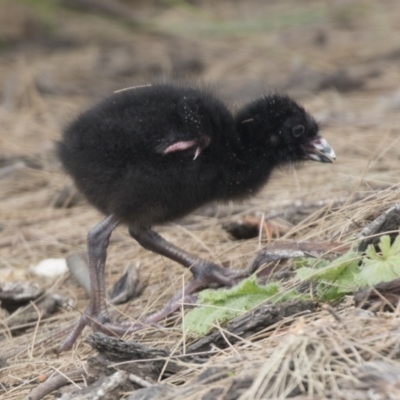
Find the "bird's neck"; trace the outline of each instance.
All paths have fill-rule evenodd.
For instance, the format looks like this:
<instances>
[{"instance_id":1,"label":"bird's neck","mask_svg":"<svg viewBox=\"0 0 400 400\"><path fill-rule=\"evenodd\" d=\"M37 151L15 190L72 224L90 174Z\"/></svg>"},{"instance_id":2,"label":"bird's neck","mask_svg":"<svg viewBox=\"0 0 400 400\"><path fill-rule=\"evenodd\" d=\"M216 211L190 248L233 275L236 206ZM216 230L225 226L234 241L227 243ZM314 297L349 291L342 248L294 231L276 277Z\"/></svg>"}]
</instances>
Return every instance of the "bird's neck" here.
<instances>
[{"instance_id":1,"label":"bird's neck","mask_svg":"<svg viewBox=\"0 0 400 400\"><path fill-rule=\"evenodd\" d=\"M273 170L283 163L280 157L273 148L266 149L265 146L261 146L257 143L253 143L248 140L241 140L241 144L236 153L232 155L227 172L225 180L226 184L224 185L226 198L231 199L243 199L251 196L257 193L267 182Z\"/></svg>"}]
</instances>

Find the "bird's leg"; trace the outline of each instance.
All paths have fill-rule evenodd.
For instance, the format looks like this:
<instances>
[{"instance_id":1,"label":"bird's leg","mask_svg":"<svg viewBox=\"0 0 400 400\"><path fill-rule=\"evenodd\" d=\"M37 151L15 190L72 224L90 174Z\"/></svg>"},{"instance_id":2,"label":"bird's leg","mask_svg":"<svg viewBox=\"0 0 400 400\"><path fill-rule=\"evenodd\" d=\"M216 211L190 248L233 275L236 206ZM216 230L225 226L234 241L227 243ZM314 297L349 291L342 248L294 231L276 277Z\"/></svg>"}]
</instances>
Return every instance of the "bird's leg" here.
<instances>
[{"instance_id":1,"label":"bird's leg","mask_svg":"<svg viewBox=\"0 0 400 400\"><path fill-rule=\"evenodd\" d=\"M196 257L172 245L151 229L145 229L134 226L129 228L130 235L138 241L144 248L165 256L177 262L190 269L193 275L193 279L185 285L184 289L173 296L164 308L157 312L141 319L134 324L114 324L110 322L105 299L105 290L104 273L107 249L111 234L119 222L114 216L109 216L88 233L88 251L90 282L91 287L89 304L71 334L67 337L58 350L59 353L70 349L88 324L94 331L100 331L106 334L121 335L128 332L134 332L141 329L145 326L153 324L163 319L179 308L182 302L193 302L192 293L201 288L214 285L225 286L232 286L239 279L249 274L245 271L233 271L222 268L216 264Z\"/></svg>"},{"instance_id":2,"label":"bird's leg","mask_svg":"<svg viewBox=\"0 0 400 400\"><path fill-rule=\"evenodd\" d=\"M248 275L247 271L234 271L225 269L212 262L201 259L192 255L184 250L180 249L168 242L153 230L134 226L130 226L129 231L130 235L140 244L145 248L159 254L167 257L179 263L185 267L190 269L193 275L193 279L184 290L183 296L189 295L199 288L202 287L212 286L216 284L220 286L231 286L236 283L238 279Z\"/></svg>"},{"instance_id":3,"label":"bird's leg","mask_svg":"<svg viewBox=\"0 0 400 400\"><path fill-rule=\"evenodd\" d=\"M75 328L62 344L58 351L59 353L70 349L82 332L86 325L90 325L94 331L102 330L106 333L112 332L112 328L108 329L107 327L101 328L105 323L109 322L108 312L105 300L105 284L104 275L107 249L111 234L120 221L111 215L104 220L89 231L87 239L90 285L90 301L88 306L78 322Z\"/></svg>"}]
</instances>

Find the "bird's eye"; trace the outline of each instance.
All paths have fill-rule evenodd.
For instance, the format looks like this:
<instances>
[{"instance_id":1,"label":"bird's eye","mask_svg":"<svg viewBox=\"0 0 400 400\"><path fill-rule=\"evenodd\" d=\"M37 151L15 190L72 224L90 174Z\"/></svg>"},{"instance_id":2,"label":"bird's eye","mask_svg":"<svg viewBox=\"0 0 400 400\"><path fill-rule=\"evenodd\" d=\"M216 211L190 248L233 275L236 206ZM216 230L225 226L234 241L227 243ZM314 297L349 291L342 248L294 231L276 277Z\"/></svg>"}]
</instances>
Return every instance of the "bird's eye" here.
<instances>
[{"instance_id":1,"label":"bird's eye","mask_svg":"<svg viewBox=\"0 0 400 400\"><path fill-rule=\"evenodd\" d=\"M301 136L304 132L305 131L305 127L302 125L298 125L294 127L293 126L292 132L293 136L297 137Z\"/></svg>"}]
</instances>

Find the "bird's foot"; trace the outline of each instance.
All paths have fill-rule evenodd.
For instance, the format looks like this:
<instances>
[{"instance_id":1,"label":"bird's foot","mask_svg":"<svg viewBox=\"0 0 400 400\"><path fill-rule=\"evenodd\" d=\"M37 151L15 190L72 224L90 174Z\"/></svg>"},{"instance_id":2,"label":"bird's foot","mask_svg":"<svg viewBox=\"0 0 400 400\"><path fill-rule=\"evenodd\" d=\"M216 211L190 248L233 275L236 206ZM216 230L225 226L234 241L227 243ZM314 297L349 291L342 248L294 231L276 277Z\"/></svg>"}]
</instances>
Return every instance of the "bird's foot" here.
<instances>
[{"instance_id":1,"label":"bird's foot","mask_svg":"<svg viewBox=\"0 0 400 400\"><path fill-rule=\"evenodd\" d=\"M195 302L195 297L189 294L184 294L184 290L173 296L169 302L160 310L132 323L124 323L118 324L110 322L110 319L106 315L97 316L88 308L78 321L78 322L71 330L68 336L57 350L57 354L70 350L86 326L90 326L94 332L101 332L109 336L115 336L120 337L128 333L133 333L150 326L155 326L161 328L157 323L167 317L179 308L183 303L188 304ZM197 286L192 288L193 280L186 285L186 286L191 293L195 290Z\"/></svg>"},{"instance_id":2,"label":"bird's foot","mask_svg":"<svg viewBox=\"0 0 400 400\"><path fill-rule=\"evenodd\" d=\"M226 286L230 287L236 284L241 280L245 278L249 275L249 271L242 271L225 269L213 263L203 260L199 260L199 262L192 267L191 270L193 277L182 290L175 294L162 309L142 319L141 323L145 325L152 325L166 318L182 306L194 303L196 302L196 296L192 294L201 288Z\"/></svg>"},{"instance_id":3,"label":"bird's foot","mask_svg":"<svg viewBox=\"0 0 400 400\"><path fill-rule=\"evenodd\" d=\"M204 260L200 260L199 263L195 264L191 269L193 276L193 286L196 286L196 288L225 286L230 287L238 283L242 279L248 277L249 273L247 270L232 270L223 268L213 263ZM184 293L188 294L187 292Z\"/></svg>"},{"instance_id":4,"label":"bird's foot","mask_svg":"<svg viewBox=\"0 0 400 400\"><path fill-rule=\"evenodd\" d=\"M109 316L107 311L99 312L94 312L89 305L67 337L56 352L60 354L61 352L70 350L86 326L90 326L94 332L101 332L110 336L121 336L128 332L134 332L138 330L143 329L144 325L140 323L134 324L117 324L110 322Z\"/></svg>"}]
</instances>

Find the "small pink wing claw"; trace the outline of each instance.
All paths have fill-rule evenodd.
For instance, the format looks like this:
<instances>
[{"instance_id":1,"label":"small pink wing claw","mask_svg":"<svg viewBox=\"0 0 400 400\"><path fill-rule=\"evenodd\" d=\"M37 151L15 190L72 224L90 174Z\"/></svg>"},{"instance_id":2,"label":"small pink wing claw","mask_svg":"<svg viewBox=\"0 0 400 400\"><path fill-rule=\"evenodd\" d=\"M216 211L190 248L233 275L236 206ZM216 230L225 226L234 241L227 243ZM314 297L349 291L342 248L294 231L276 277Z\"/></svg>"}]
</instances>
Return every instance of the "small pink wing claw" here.
<instances>
[{"instance_id":1,"label":"small pink wing claw","mask_svg":"<svg viewBox=\"0 0 400 400\"><path fill-rule=\"evenodd\" d=\"M162 153L164 155L174 152L179 151L183 151L191 148L195 146L197 146L197 144L195 140L190 140L192 141L180 141L172 144L165 149Z\"/></svg>"},{"instance_id":2,"label":"small pink wing claw","mask_svg":"<svg viewBox=\"0 0 400 400\"><path fill-rule=\"evenodd\" d=\"M203 138L186 141L179 141L172 144L162 150L161 154L164 155L175 152L180 151L184 151L194 147L196 147L193 160L195 160L201 153L209 144L211 140L209 137L203 137Z\"/></svg>"}]
</instances>

